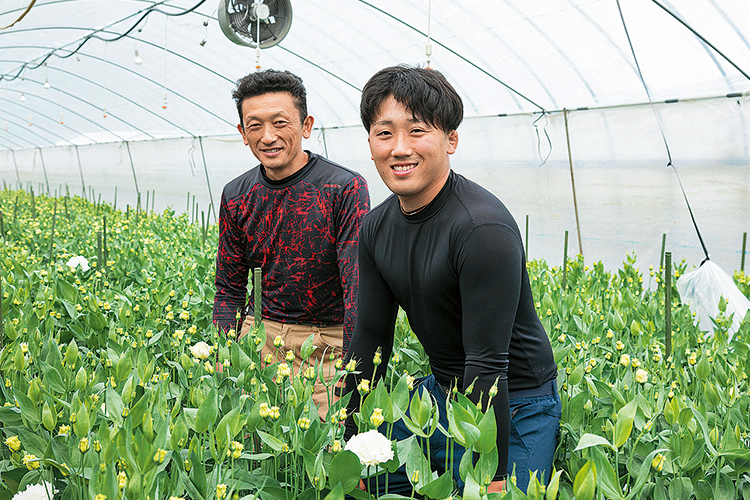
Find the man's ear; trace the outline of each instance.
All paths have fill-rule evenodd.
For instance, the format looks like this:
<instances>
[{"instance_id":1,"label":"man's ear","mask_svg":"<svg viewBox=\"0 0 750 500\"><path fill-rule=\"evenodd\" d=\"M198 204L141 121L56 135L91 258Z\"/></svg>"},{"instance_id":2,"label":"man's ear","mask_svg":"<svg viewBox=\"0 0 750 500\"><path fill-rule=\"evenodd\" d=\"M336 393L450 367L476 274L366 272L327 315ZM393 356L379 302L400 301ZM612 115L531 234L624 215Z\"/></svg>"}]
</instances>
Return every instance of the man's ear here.
<instances>
[{"instance_id":1,"label":"man's ear","mask_svg":"<svg viewBox=\"0 0 750 500\"><path fill-rule=\"evenodd\" d=\"M448 143L447 154L451 154L455 153L457 147L458 141L458 134L456 130L454 130L448 133Z\"/></svg>"},{"instance_id":2,"label":"man's ear","mask_svg":"<svg viewBox=\"0 0 750 500\"><path fill-rule=\"evenodd\" d=\"M243 139L244 145L249 145L249 143L245 135L244 130L242 124L238 124L237 127L237 128Z\"/></svg>"},{"instance_id":3,"label":"man's ear","mask_svg":"<svg viewBox=\"0 0 750 500\"><path fill-rule=\"evenodd\" d=\"M305 119L302 125L302 134L305 139L307 139L311 136L312 126L313 128L314 119L311 115L308 115Z\"/></svg>"}]
</instances>

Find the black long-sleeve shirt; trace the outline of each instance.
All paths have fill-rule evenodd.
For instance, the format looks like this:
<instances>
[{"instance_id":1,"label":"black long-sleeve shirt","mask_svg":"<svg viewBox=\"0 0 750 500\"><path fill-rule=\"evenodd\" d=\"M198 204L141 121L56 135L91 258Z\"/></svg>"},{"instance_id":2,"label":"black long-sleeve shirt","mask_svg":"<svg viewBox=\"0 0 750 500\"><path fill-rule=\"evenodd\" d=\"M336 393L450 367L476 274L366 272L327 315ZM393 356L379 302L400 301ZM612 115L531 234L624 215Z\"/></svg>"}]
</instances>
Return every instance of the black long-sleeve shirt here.
<instances>
[{"instance_id":1,"label":"black long-sleeve shirt","mask_svg":"<svg viewBox=\"0 0 750 500\"><path fill-rule=\"evenodd\" d=\"M496 479L506 476L509 434L509 414L508 391L535 388L556 377L557 369L548 337L535 311L519 230L509 211L496 197L478 185L451 171L444 188L427 207L413 216L404 216L394 195L366 216L361 228L359 255L360 283L357 321L348 356L360 362L357 370L365 374L373 374L372 358L379 345L383 351L383 359L388 359L392 351L395 318L400 305L406 312L411 326L424 347L436 379L445 389L456 384L463 389L477 379L471 397L476 402L482 392L486 398L496 380L498 391L493 403L498 430L497 439L499 461ZM359 401L355 390L350 406L353 411ZM349 378L346 389L353 390L356 380ZM385 363L378 367L378 377L385 373Z\"/></svg>"},{"instance_id":2,"label":"black long-sleeve shirt","mask_svg":"<svg viewBox=\"0 0 750 500\"><path fill-rule=\"evenodd\" d=\"M369 210L370 204L366 181L358 174L309 151L309 161L302 169L283 180L274 182L266 176L261 164L226 184L222 194L216 272L216 292L214 304L214 321L222 331L235 327L237 311L244 308L249 270L259 266L262 270L262 317L278 322L319 325L344 324L344 345L345 349L354 326L358 280L357 265L357 237L361 221Z\"/></svg>"}]
</instances>

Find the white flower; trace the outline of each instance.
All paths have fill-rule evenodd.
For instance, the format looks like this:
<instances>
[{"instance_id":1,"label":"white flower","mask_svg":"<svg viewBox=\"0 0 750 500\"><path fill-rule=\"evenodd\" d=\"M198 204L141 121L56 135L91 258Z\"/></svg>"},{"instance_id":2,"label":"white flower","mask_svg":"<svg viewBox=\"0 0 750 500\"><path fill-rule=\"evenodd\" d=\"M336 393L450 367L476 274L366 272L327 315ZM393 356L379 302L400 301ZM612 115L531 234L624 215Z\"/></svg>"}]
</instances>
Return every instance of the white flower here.
<instances>
[{"instance_id":1,"label":"white flower","mask_svg":"<svg viewBox=\"0 0 750 500\"><path fill-rule=\"evenodd\" d=\"M189 349L191 353L195 358L203 360L207 359L209 356L211 351L210 346L206 343L201 341L190 347Z\"/></svg>"},{"instance_id":2,"label":"white flower","mask_svg":"<svg viewBox=\"0 0 750 500\"><path fill-rule=\"evenodd\" d=\"M635 378L637 382L642 383L642 384L647 382L648 380L648 373L646 370L642 369L638 369L635 374Z\"/></svg>"},{"instance_id":3,"label":"white flower","mask_svg":"<svg viewBox=\"0 0 750 500\"><path fill-rule=\"evenodd\" d=\"M12 498L12 500L44 500L51 499L56 491L50 483L45 482L42 484L31 484L23 491L17 492Z\"/></svg>"},{"instance_id":4,"label":"white flower","mask_svg":"<svg viewBox=\"0 0 750 500\"><path fill-rule=\"evenodd\" d=\"M355 453L363 465L375 465L386 462L392 459L394 455L391 442L376 430L372 430L353 436L346 444L345 449Z\"/></svg>"},{"instance_id":5,"label":"white flower","mask_svg":"<svg viewBox=\"0 0 750 500\"><path fill-rule=\"evenodd\" d=\"M74 270L78 266L80 266L82 271L87 271L90 269L89 264L86 258L82 256L75 256L71 257L67 263L67 266Z\"/></svg>"}]
</instances>

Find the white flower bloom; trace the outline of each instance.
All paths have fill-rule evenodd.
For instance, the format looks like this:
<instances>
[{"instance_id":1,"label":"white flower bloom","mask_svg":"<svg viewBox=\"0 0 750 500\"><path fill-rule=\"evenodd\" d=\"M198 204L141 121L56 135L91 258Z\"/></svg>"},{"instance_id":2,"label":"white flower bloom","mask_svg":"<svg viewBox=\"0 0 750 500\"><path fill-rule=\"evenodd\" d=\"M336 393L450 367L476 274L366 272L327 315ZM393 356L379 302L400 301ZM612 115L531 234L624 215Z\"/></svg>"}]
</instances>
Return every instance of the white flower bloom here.
<instances>
[{"instance_id":1,"label":"white flower bloom","mask_svg":"<svg viewBox=\"0 0 750 500\"><path fill-rule=\"evenodd\" d=\"M375 465L386 462L392 459L394 455L391 442L376 430L371 430L354 436L346 443L345 450L351 451L356 454L363 465Z\"/></svg>"},{"instance_id":2,"label":"white flower bloom","mask_svg":"<svg viewBox=\"0 0 750 500\"><path fill-rule=\"evenodd\" d=\"M207 359L209 356L211 351L210 346L206 343L201 341L190 347L189 349L191 353L195 358L203 360Z\"/></svg>"},{"instance_id":3,"label":"white flower bloom","mask_svg":"<svg viewBox=\"0 0 750 500\"><path fill-rule=\"evenodd\" d=\"M86 258L82 256L75 256L70 258L67 264L71 269L75 269L78 266L80 266L82 271L87 271L90 269L89 264Z\"/></svg>"},{"instance_id":4,"label":"white flower bloom","mask_svg":"<svg viewBox=\"0 0 750 500\"><path fill-rule=\"evenodd\" d=\"M637 382L642 383L642 384L647 382L648 380L648 373L646 370L642 369L638 369L635 374L635 378Z\"/></svg>"},{"instance_id":5,"label":"white flower bloom","mask_svg":"<svg viewBox=\"0 0 750 500\"><path fill-rule=\"evenodd\" d=\"M17 492L12 498L12 500L46 500L51 499L56 491L50 483L45 482L42 484L34 484L30 485L23 491Z\"/></svg>"}]
</instances>

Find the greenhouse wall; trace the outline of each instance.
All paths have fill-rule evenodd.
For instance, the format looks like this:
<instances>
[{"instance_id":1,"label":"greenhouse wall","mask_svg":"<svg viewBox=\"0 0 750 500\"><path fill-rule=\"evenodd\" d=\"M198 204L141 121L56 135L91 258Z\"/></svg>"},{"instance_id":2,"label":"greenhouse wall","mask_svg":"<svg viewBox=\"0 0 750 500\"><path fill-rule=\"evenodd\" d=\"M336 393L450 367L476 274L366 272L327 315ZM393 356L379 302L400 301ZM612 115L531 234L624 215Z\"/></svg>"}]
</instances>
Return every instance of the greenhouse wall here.
<instances>
[{"instance_id":1,"label":"greenhouse wall","mask_svg":"<svg viewBox=\"0 0 750 500\"><path fill-rule=\"evenodd\" d=\"M581 242L579 246L564 112L466 118L459 129L459 146L451 161L454 170L480 183L505 202L525 236L528 215L528 257L543 258L555 266L562 261L565 230L569 231L569 256L582 252L587 262L602 260L607 268L617 268L627 252L636 255L641 266L659 265L663 233L667 235L667 247L675 259L697 265L705 258L678 182L679 175L712 260L729 271L740 268L742 234L750 229L750 110L749 95L668 103L568 111L567 116ZM148 201L159 212L169 207L199 220L201 211L214 223L223 185L258 163L237 134L224 136L111 143L0 152L0 176L7 186L44 192L83 195L114 203L121 209L137 205L137 191L141 192L141 207ZM303 146L362 173L369 182L373 206L389 195L372 165L365 130L359 125L331 128L321 124ZM659 116L675 169L667 167L668 155L654 112Z\"/></svg>"}]
</instances>

